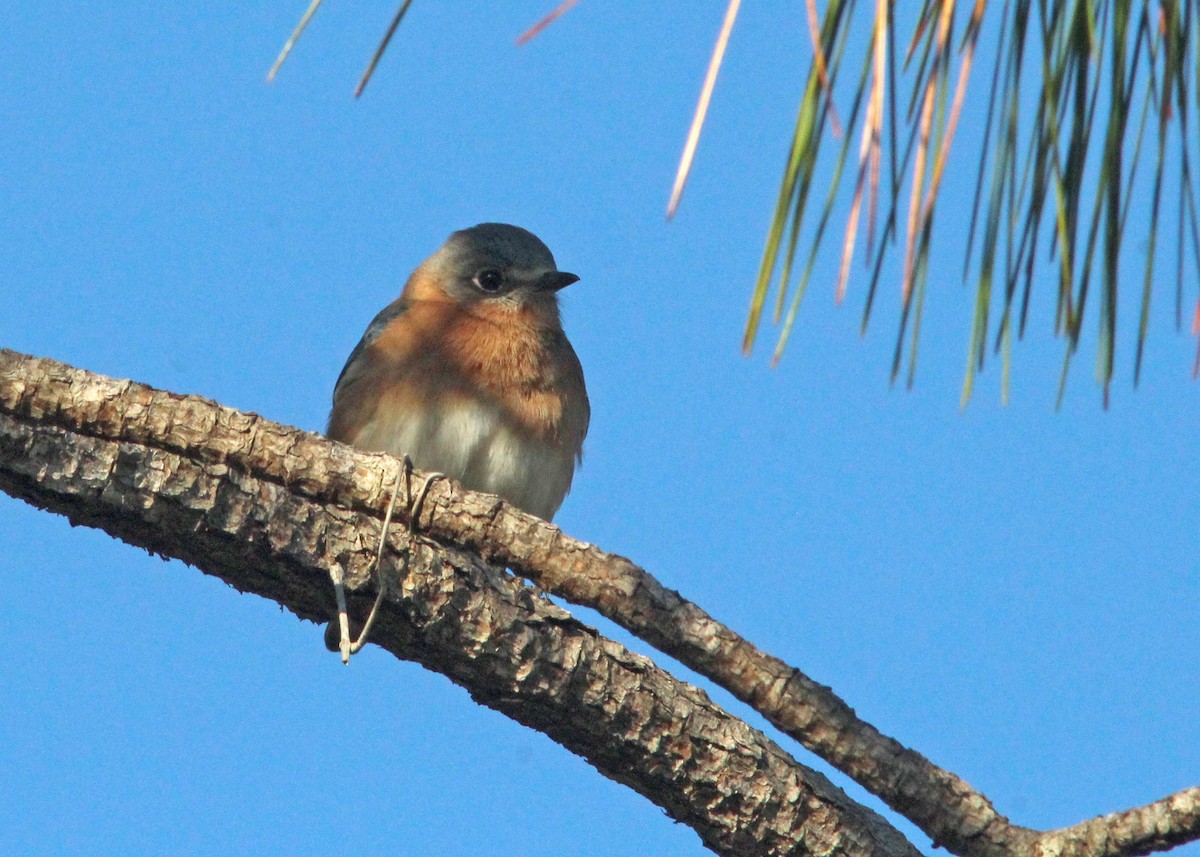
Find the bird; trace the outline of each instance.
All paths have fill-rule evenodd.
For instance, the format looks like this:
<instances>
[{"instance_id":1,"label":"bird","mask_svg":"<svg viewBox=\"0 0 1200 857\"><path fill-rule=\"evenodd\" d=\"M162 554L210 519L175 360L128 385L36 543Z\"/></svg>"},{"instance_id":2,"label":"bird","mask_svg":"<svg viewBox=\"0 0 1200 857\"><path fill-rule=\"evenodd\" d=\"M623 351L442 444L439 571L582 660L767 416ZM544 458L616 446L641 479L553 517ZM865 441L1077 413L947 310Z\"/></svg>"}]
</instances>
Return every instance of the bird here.
<instances>
[{"instance_id":1,"label":"bird","mask_svg":"<svg viewBox=\"0 0 1200 857\"><path fill-rule=\"evenodd\" d=\"M459 481L466 488L497 495L524 511L550 522L570 489L590 422L590 408L581 364L562 327L557 293L580 277L559 270L551 251L536 235L520 227L501 223L483 223L455 232L410 275L399 297L377 314L350 355L336 383L326 436L367 451L382 451L406 458L415 468ZM356 644L349 641L340 575L336 575L343 662L362 645L375 613L373 609ZM376 608L384 595L381 582Z\"/></svg>"},{"instance_id":2,"label":"bird","mask_svg":"<svg viewBox=\"0 0 1200 857\"><path fill-rule=\"evenodd\" d=\"M408 456L417 469L441 472L470 489L498 495L522 510L549 521L558 510L570 488L589 425L590 409L581 364L562 327L557 292L579 280L575 274L559 271L551 251L534 233L510 224L484 223L455 232L411 274L400 296L375 316L349 357L335 385L326 436L365 450Z\"/></svg>"}]
</instances>

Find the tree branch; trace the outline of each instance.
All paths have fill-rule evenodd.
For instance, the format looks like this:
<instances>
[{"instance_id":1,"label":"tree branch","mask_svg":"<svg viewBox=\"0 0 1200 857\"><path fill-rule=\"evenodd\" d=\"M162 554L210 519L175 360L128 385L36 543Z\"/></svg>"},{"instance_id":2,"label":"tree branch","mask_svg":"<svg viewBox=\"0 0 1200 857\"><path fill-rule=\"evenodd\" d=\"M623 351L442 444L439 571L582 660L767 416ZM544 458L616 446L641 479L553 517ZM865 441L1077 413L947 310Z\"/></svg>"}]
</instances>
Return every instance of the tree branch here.
<instances>
[{"instance_id":1,"label":"tree branch","mask_svg":"<svg viewBox=\"0 0 1200 857\"><path fill-rule=\"evenodd\" d=\"M697 830L707 844L723 853L785 853L798 847L840 853L912 853L893 830L703 696L473 560L507 566L553 593L596 610L737 695L781 729L876 793L950 851L963 857L1119 857L1166 849L1200 837L1200 789L1190 789L1148 805L1045 834L1013 825L966 783L862 721L833 692L759 649L625 559L576 540L497 499L438 481L423 506L419 530L441 545L392 540L393 557L410 555L410 567L375 633L375 641L400 657L415 660L467 687L476 699L546 733ZM333 614L327 570L342 564L350 590L366 590L369 558L399 465L392 457L368 454L194 397L179 396L0 350L0 489L157 551L184 559L240 588L272 598L305 618L324 621ZM829 826L804 806L813 800L834 808ZM686 715L662 700L686 699ZM473 613L457 602L484 599Z\"/></svg>"},{"instance_id":2,"label":"tree branch","mask_svg":"<svg viewBox=\"0 0 1200 857\"><path fill-rule=\"evenodd\" d=\"M915 857L919 853L877 814L855 803L820 774L800 765L766 737L721 709L703 693L579 622L517 579L457 549L407 535L403 526L391 527L385 573L401 570L373 632L372 641L396 655L440 672L467 689L474 699L550 736L609 777L634 789L695 830L709 848L727 855L817 854L843 857ZM62 364L0 351L0 490L159 554L176 557L239 588L272 599L303 618L327 622L334 610L329 569L344 567L348 586L364 594L389 492L396 459L368 454L195 397L179 396L73 369ZM484 495L464 495L461 512L473 517L497 503ZM499 538L507 521L497 516L491 531Z\"/></svg>"}]
</instances>

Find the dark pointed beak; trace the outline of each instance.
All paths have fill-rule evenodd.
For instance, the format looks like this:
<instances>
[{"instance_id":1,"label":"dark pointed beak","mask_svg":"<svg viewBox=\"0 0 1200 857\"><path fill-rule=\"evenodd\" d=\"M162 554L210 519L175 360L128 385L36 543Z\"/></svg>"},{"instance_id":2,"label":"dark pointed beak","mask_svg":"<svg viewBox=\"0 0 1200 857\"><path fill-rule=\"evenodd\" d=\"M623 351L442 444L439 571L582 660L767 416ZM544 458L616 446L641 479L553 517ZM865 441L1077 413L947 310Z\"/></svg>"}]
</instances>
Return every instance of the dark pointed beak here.
<instances>
[{"instance_id":1,"label":"dark pointed beak","mask_svg":"<svg viewBox=\"0 0 1200 857\"><path fill-rule=\"evenodd\" d=\"M565 272L553 271L555 272L549 272L540 277L537 283L537 289L544 291L557 291L576 282L580 279L577 275Z\"/></svg>"}]
</instances>

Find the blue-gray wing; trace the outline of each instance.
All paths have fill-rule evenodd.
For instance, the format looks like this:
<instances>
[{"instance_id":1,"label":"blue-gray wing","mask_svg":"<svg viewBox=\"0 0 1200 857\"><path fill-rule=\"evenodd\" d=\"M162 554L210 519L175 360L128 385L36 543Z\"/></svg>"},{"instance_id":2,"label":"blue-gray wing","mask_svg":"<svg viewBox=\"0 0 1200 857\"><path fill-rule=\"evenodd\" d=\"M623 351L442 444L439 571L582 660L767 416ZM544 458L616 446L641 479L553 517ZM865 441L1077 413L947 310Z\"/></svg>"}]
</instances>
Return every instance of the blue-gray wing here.
<instances>
[{"instance_id":1,"label":"blue-gray wing","mask_svg":"<svg viewBox=\"0 0 1200 857\"><path fill-rule=\"evenodd\" d=\"M334 430L338 421L339 403L344 397L365 374L366 365L364 359L369 348L379 337L391 321L405 312L408 308L408 301L401 296L378 313L367 327L363 335L349 356L335 384L333 395L333 405L326 434L335 439L344 439L337 436Z\"/></svg>"}]
</instances>

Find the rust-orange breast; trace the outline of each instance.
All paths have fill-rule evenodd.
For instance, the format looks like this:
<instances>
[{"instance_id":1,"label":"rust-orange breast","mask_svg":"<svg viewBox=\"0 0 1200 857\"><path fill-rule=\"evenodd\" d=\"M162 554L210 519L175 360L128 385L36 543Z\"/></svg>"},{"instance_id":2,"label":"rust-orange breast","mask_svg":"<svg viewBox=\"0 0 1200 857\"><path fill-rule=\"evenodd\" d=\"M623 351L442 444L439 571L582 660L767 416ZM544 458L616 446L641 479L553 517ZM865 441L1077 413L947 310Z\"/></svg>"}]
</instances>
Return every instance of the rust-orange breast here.
<instances>
[{"instance_id":1,"label":"rust-orange breast","mask_svg":"<svg viewBox=\"0 0 1200 857\"><path fill-rule=\"evenodd\" d=\"M563 333L541 307L500 308L481 303L465 308L452 302L417 300L384 331L372 346L381 362L387 364L413 400L442 400L484 394L496 403L514 427L534 434L545 442L577 452L586 432L589 412L580 363Z\"/></svg>"}]
</instances>

